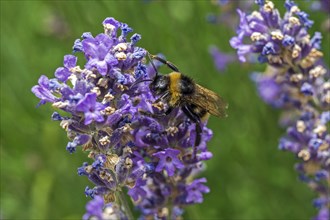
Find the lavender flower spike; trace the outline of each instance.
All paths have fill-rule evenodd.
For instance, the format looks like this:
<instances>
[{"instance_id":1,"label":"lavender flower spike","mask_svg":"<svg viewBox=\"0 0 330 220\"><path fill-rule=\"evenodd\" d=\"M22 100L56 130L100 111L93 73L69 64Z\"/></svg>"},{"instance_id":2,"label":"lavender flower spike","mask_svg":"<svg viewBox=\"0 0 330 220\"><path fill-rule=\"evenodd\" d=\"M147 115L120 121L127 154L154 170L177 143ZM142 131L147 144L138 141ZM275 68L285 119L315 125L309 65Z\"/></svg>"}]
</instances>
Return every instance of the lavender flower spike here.
<instances>
[{"instance_id":1,"label":"lavender flower spike","mask_svg":"<svg viewBox=\"0 0 330 220\"><path fill-rule=\"evenodd\" d=\"M279 149L293 152L300 161L296 166L300 179L307 184L318 194L318 198L313 201L314 206L319 209L319 214L314 218L320 220L329 219L330 195L330 134L329 130L330 114L330 85L329 81L330 75L329 70L322 65L321 41L322 37L318 31L310 39L309 30L313 23L309 18L308 14L300 10L293 0L285 0L286 12L282 18L272 1L258 1L259 11L254 11L250 15L238 10L240 17L240 23L236 36L231 39L231 46L236 49L241 61L245 61L245 57L250 53L258 54L260 62L264 62L268 64L265 74L254 73L252 79L256 82L260 96L267 103L282 109L284 117L290 114L290 118L282 118L287 128L287 133L280 140Z\"/></svg>"},{"instance_id":2,"label":"lavender flower spike","mask_svg":"<svg viewBox=\"0 0 330 220\"><path fill-rule=\"evenodd\" d=\"M66 131L69 141L66 148L69 153L74 153L81 145L83 151L88 151L91 162L84 162L82 166L78 168L78 175L87 177L92 183L94 187L86 187L85 194L93 199L86 206L87 211L83 219L133 219L123 193L123 188L128 189L128 193L136 207L140 210L142 219L177 219L182 215L184 206L203 202L203 194L209 192L205 178L194 180L195 176L201 172L201 168L204 160L209 160L213 154L207 150L206 144L212 136L212 132L206 126L204 122L202 126L201 143L196 149L194 145L196 135L195 124L179 109L175 109L168 115L161 118L153 117L153 113L160 114L165 112L164 103L154 103L158 97L154 97L147 83L138 83L133 87L134 82L153 78L155 74L154 69L150 64L146 64L146 50L137 46L141 38L140 34L134 34L127 40L128 34L133 31L128 25L117 21L113 18L106 18L103 22L104 32L93 37L90 33L83 33L82 39L78 39L74 42L73 51L83 53L85 65L82 69L77 65L77 57L73 55L64 55L64 65L55 71L55 78L49 79L45 76L40 76L39 85L32 87L32 92L41 100L39 104L52 103L53 107L61 110L54 113L52 118L60 123L61 127ZM60 111L65 112L67 116L61 116ZM191 159L196 152L196 160ZM147 111L151 114L141 114Z\"/></svg>"},{"instance_id":3,"label":"lavender flower spike","mask_svg":"<svg viewBox=\"0 0 330 220\"><path fill-rule=\"evenodd\" d=\"M258 55L259 62L266 62L271 65L277 67L286 67L294 65L302 65L306 67L310 66L312 61L321 57L322 53L318 49L311 41L307 30L312 26L313 22L308 19L308 14L300 10L296 4L292 1L287 0L285 5L287 10L282 19L279 12L275 7L273 1L258 2L260 9L248 15L238 9L238 13L240 17L240 23L237 32L237 36L233 37L230 41L231 46L236 49L241 62L245 62L247 57L251 53Z\"/></svg>"}]
</instances>

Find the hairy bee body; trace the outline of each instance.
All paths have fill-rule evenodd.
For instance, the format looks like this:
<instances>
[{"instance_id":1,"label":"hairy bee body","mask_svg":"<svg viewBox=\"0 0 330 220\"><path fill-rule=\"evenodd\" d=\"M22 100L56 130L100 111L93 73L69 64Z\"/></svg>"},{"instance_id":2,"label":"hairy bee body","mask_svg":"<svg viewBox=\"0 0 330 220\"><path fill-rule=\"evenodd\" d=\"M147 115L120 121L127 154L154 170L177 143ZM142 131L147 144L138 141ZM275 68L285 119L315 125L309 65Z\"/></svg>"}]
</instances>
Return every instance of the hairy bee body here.
<instances>
[{"instance_id":1,"label":"hairy bee body","mask_svg":"<svg viewBox=\"0 0 330 220\"><path fill-rule=\"evenodd\" d=\"M195 83L192 79L185 75L179 72L172 72L166 75L160 75L156 76L150 86L151 91L156 95L160 96L160 100L168 104L170 108L180 107L184 107L191 111L196 118L196 119L202 119L208 115L208 113L220 117L226 116L225 112L226 104L217 94L212 91L205 88Z\"/></svg>"},{"instance_id":2,"label":"hairy bee body","mask_svg":"<svg viewBox=\"0 0 330 220\"><path fill-rule=\"evenodd\" d=\"M200 123L207 118L209 114L219 117L226 117L225 109L227 109L227 105L222 98L212 91L205 88L196 83L189 77L181 73L175 65L157 56L149 54L150 60L155 59L165 64L175 72L164 75L158 74L157 69L151 61L157 75L154 78L146 81L151 81L149 87L154 96L158 97L155 102L161 101L168 104L168 108L165 114L169 114L173 108L181 108L187 117L196 124L196 131L197 133L195 142L195 146L200 145L202 128Z\"/></svg>"}]
</instances>

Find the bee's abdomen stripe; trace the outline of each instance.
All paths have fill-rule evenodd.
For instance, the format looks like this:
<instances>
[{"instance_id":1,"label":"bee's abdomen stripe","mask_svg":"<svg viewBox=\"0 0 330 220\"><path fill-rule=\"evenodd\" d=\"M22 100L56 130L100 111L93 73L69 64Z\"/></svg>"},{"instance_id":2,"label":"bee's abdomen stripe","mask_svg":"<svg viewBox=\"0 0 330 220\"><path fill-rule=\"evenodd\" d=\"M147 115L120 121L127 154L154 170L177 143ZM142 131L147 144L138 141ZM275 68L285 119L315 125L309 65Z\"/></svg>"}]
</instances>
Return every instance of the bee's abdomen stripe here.
<instances>
[{"instance_id":1,"label":"bee's abdomen stripe","mask_svg":"<svg viewBox=\"0 0 330 220\"><path fill-rule=\"evenodd\" d=\"M181 74L177 72L173 72L169 74L170 82L170 90L172 93L179 92L179 88L180 90L179 85L181 77Z\"/></svg>"},{"instance_id":2,"label":"bee's abdomen stripe","mask_svg":"<svg viewBox=\"0 0 330 220\"><path fill-rule=\"evenodd\" d=\"M170 89L169 87L171 94L170 105L175 106L178 102L180 99L180 87L181 73L177 72L173 72L169 74L170 82Z\"/></svg>"}]
</instances>

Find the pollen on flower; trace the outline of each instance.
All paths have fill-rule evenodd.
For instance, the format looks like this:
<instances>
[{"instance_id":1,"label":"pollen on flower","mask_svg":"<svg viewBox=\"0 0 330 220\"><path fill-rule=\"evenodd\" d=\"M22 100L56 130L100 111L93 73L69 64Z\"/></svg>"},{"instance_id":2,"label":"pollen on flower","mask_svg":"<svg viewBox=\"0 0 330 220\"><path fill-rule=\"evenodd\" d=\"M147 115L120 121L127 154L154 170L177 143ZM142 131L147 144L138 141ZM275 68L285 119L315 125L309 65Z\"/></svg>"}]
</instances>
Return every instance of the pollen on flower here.
<instances>
[{"instance_id":1,"label":"pollen on flower","mask_svg":"<svg viewBox=\"0 0 330 220\"><path fill-rule=\"evenodd\" d=\"M85 167L85 170L87 173L91 173L93 169L91 165L89 165Z\"/></svg>"},{"instance_id":2,"label":"pollen on flower","mask_svg":"<svg viewBox=\"0 0 330 220\"><path fill-rule=\"evenodd\" d=\"M290 17L289 20L290 24L296 26L297 26L301 25L299 19L295 17Z\"/></svg>"},{"instance_id":3,"label":"pollen on flower","mask_svg":"<svg viewBox=\"0 0 330 220\"><path fill-rule=\"evenodd\" d=\"M281 31L279 30L275 30L277 31L272 31L271 34L273 40L282 40L284 36L283 35Z\"/></svg>"},{"instance_id":4,"label":"pollen on flower","mask_svg":"<svg viewBox=\"0 0 330 220\"><path fill-rule=\"evenodd\" d=\"M259 32L253 32L250 38L251 38L252 41L257 41L262 40L267 38Z\"/></svg>"},{"instance_id":5,"label":"pollen on flower","mask_svg":"<svg viewBox=\"0 0 330 220\"><path fill-rule=\"evenodd\" d=\"M116 110L115 108L109 106L107 107L102 111L100 112L105 115L109 115L113 114Z\"/></svg>"},{"instance_id":6,"label":"pollen on flower","mask_svg":"<svg viewBox=\"0 0 330 220\"><path fill-rule=\"evenodd\" d=\"M66 107L70 104L69 103L60 101L58 102L56 102L51 105L55 108L57 108L61 109Z\"/></svg>"},{"instance_id":7,"label":"pollen on flower","mask_svg":"<svg viewBox=\"0 0 330 220\"><path fill-rule=\"evenodd\" d=\"M327 131L327 129L325 125L318 125L314 130L313 128L313 132L320 136L325 132Z\"/></svg>"},{"instance_id":8,"label":"pollen on flower","mask_svg":"<svg viewBox=\"0 0 330 220\"><path fill-rule=\"evenodd\" d=\"M125 160L125 166L128 170L129 169L133 166L133 163L132 158L131 160L128 156Z\"/></svg>"},{"instance_id":9,"label":"pollen on flower","mask_svg":"<svg viewBox=\"0 0 330 220\"><path fill-rule=\"evenodd\" d=\"M96 73L95 75L92 71L88 70L84 70L84 73L86 73L86 78L89 79L93 79L97 78Z\"/></svg>"},{"instance_id":10,"label":"pollen on flower","mask_svg":"<svg viewBox=\"0 0 330 220\"><path fill-rule=\"evenodd\" d=\"M297 131L301 133L305 131L306 127L305 123L303 122L305 121L300 120L298 121L297 121L296 125Z\"/></svg>"},{"instance_id":11,"label":"pollen on flower","mask_svg":"<svg viewBox=\"0 0 330 220\"><path fill-rule=\"evenodd\" d=\"M91 91L91 92L96 94L98 97L101 93L101 91L99 87L96 86L92 88Z\"/></svg>"},{"instance_id":12,"label":"pollen on flower","mask_svg":"<svg viewBox=\"0 0 330 220\"><path fill-rule=\"evenodd\" d=\"M329 144L324 142L319 146L318 151L325 151L329 148ZM330 163L328 164L329 166L330 164ZM330 161L330 158L329 159Z\"/></svg>"},{"instance_id":13,"label":"pollen on flower","mask_svg":"<svg viewBox=\"0 0 330 220\"><path fill-rule=\"evenodd\" d=\"M280 56L276 55L268 55L267 57L270 63L275 64L282 64L283 62L282 58Z\"/></svg>"},{"instance_id":14,"label":"pollen on flower","mask_svg":"<svg viewBox=\"0 0 330 220\"><path fill-rule=\"evenodd\" d=\"M301 38L300 40L302 44L310 44L310 36L308 33L307 35Z\"/></svg>"},{"instance_id":15,"label":"pollen on flower","mask_svg":"<svg viewBox=\"0 0 330 220\"><path fill-rule=\"evenodd\" d=\"M121 51L126 51L127 49L127 43L121 43L117 44L114 48L114 51L123 52Z\"/></svg>"},{"instance_id":16,"label":"pollen on flower","mask_svg":"<svg viewBox=\"0 0 330 220\"><path fill-rule=\"evenodd\" d=\"M104 96L103 103L104 103L112 101L114 98L114 96L112 94L108 93Z\"/></svg>"},{"instance_id":17,"label":"pollen on flower","mask_svg":"<svg viewBox=\"0 0 330 220\"><path fill-rule=\"evenodd\" d=\"M125 86L121 84L117 84L116 86L117 88L118 89L122 92L126 89L128 88L126 87Z\"/></svg>"},{"instance_id":18,"label":"pollen on flower","mask_svg":"<svg viewBox=\"0 0 330 220\"><path fill-rule=\"evenodd\" d=\"M105 145L109 144L110 142L109 136L105 136L100 139L99 140L100 144L104 146Z\"/></svg>"},{"instance_id":19,"label":"pollen on flower","mask_svg":"<svg viewBox=\"0 0 330 220\"><path fill-rule=\"evenodd\" d=\"M298 154L298 158L299 157L301 158L305 161L309 160L311 156L309 151L305 149L301 150Z\"/></svg>"},{"instance_id":20,"label":"pollen on flower","mask_svg":"<svg viewBox=\"0 0 330 220\"><path fill-rule=\"evenodd\" d=\"M133 153L131 148L127 146L123 149L123 153L125 154L129 154Z\"/></svg>"},{"instance_id":21,"label":"pollen on flower","mask_svg":"<svg viewBox=\"0 0 330 220\"><path fill-rule=\"evenodd\" d=\"M103 219L115 219L119 216L116 216L114 209L111 207L106 207L103 212L102 220Z\"/></svg>"},{"instance_id":22,"label":"pollen on flower","mask_svg":"<svg viewBox=\"0 0 330 220\"><path fill-rule=\"evenodd\" d=\"M81 73L84 71L79 67L81 66L77 66L70 68L70 71L73 73Z\"/></svg>"},{"instance_id":23,"label":"pollen on flower","mask_svg":"<svg viewBox=\"0 0 330 220\"><path fill-rule=\"evenodd\" d=\"M97 83L97 85L104 88L108 88L109 80L109 79L103 77L99 79Z\"/></svg>"},{"instance_id":24,"label":"pollen on flower","mask_svg":"<svg viewBox=\"0 0 330 220\"><path fill-rule=\"evenodd\" d=\"M297 58L299 56L301 51L301 47L296 44L295 44L293 49L292 52L292 58Z\"/></svg>"},{"instance_id":25,"label":"pollen on flower","mask_svg":"<svg viewBox=\"0 0 330 220\"><path fill-rule=\"evenodd\" d=\"M125 53L123 52L118 52L120 53L116 53L115 57L119 60L126 60L127 57Z\"/></svg>"},{"instance_id":26,"label":"pollen on flower","mask_svg":"<svg viewBox=\"0 0 330 220\"><path fill-rule=\"evenodd\" d=\"M255 18L260 19L258 20L263 20L263 18L260 12L257 11L253 11L251 14L252 17Z\"/></svg>"},{"instance_id":27,"label":"pollen on flower","mask_svg":"<svg viewBox=\"0 0 330 220\"><path fill-rule=\"evenodd\" d=\"M111 192L109 192L103 196L105 204L106 203L111 203L116 201L116 198L115 193L110 191ZM114 213L115 216L116 214L116 218L113 219L117 219L119 218L118 213ZM100 218L103 219L109 219L107 218ZM108 218L111 219L113 218Z\"/></svg>"},{"instance_id":28,"label":"pollen on flower","mask_svg":"<svg viewBox=\"0 0 330 220\"><path fill-rule=\"evenodd\" d=\"M323 89L326 90L330 89L330 82L325 82L323 85Z\"/></svg>"},{"instance_id":29,"label":"pollen on flower","mask_svg":"<svg viewBox=\"0 0 330 220\"><path fill-rule=\"evenodd\" d=\"M172 136L173 136L180 130L176 127L168 127L166 130L166 132Z\"/></svg>"},{"instance_id":30,"label":"pollen on flower","mask_svg":"<svg viewBox=\"0 0 330 220\"><path fill-rule=\"evenodd\" d=\"M312 49L309 55L307 55L311 57L318 58L323 57L323 53L315 48L312 48Z\"/></svg>"},{"instance_id":31,"label":"pollen on flower","mask_svg":"<svg viewBox=\"0 0 330 220\"><path fill-rule=\"evenodd\" d=\"M302 66L305 68L312 66L317 60L323 56L323 53L319 51L315 50L317 49L312 49L312 50L308 55L302 62Z\"/></svg>"},{"instance_id":32,"label":"pollen on flower","mask_svg":"<svg viewBox=\"0 0 330 220\"><path fill-rule=\"evenodd\" d=\"M96 159L95 158L96 153L94 151L90 151L88 155L88 158Z\"/></svg>"},{"instance_id":33,"label":"pollen on flower","mask_svg":"<svg viewBox=\"0 0 330 220\"><path fill-rule=\"evenodd\" d=\"M304 164L304 169L306 173L306 174L310 175L314 175L319 169L320 171L320 166L319 164L314 162L315 161L308 161L308 162Z\"/></svg>"},{"instance_id":34,"label":"pollen on flower","mask_svg":"<svg viewBox=\"0 0 330 220\"><path fill-rule=\"evenodd\" d=\"M63 129L66 131L67 131L70 124L70 120L62 120L60 123L60 125L62 128Z\"/></svg>"},{"instance_id":35,"label":"pollen on flower","mask_svg":"<svg viewBox=\"0 0 330 220\"><path fill-rule=\"evenodd\" d=\"M296 5L295 5L291 7L290 12L291 13L295 13L300 12L300 10L298 6Z\"/></svg>"},{"instance_id":36,"label":"pollen on flower","mask_svg":"<svg viewBox=\"0 0 330 220\"><path fill-rule=\"evenodd\" d=\"M270 1L269 1L265 3L264 6L264 10L267 12L272 12L274 8L274 3Z\"/></svg>"},{"instance_id":37,"label":"pollen on flower","mask_svg":"<svg viewBox=\"0 0 330 220\"><path fill-rule=\"evenodd\" d=\"M103 25L106 33L109 32L110 32L110 33L116 29L116 27L114 25L107 23Z\"/></svg>"},{"instance_id":38,"label":"pollen on flower","mask_svg":"<svg viewBox=\"0 0 330 220\"><path fill-rule=\"evenodd\" d=\"M164 217L168 216L169 212L168 208L165 207L161 209L158 213L158 217L161 218L166 218Z\"/></svg>"},{"instance_id":39,"label":"pollen on flower","mask_svg":"<svg viewBox=\"0 0 330 220\"><path fill-rule=\"evenodd\" d=\"M111 154L107 155L107 160L105 166L106 167L112 169L117 165L120 160L120 157L116 154Z\"/></svg>"},{"instance_id":40,"label":"pollen on flower","mask_svg":"<svg viewBox=\"0 0 330 220\"><path fill-rule=\"evenodd\" d=\"M100 177L102 180L106 180L108 182L113 182L114 180L114 179L111 174L103 170L100 172Z\"/></svg>"},{"instance_id":41,"label":"pollen on flower","mask_svg":"<svg viewBox=\"0 0 330 220\"><path fill-rule=\"evenodd\" d=\"M322 101L328 104L330 104L330 90L328 92L327 90L325 94L322 98Z\"/></svg>"},{"instance_id":42,"label":"pollen on flower","mask_svg":"<svg viewBox=\"0 0 330 220\"><path fill-rule=\"evenodd\" d=\"M319 65L315 67L310 70L309 73L313 78L318 78L316 77L323 76L325 74L326 74L327 71L323 66Z\"/></svg>"},{"instance_id":43,"label":"pollen on flower","mask_svg":"<svg viewBox=\"0 0 330 220\"><path fill-rule=\"evenodd\" d=\"M163 102L159 101L161 102L152 103L154 104L151 105L159 110L163 110L165 106Z\"/></svg>"},{"instance_id":44,"label":"pollen on flower","mask_svg":"<svg viewBox=\"0 0 330 220\"><path fill-rule=\"evenodd\" d=\"M297 83L301 81L303 78L303 74L299 73L295 74L294 74L290 76L290 81L293 82Z\"/></svg>"},{"instance_id":45,"label":"pollen on flower","mask_svg":"<svg viewBox=\"0 0 330 220\"><path fill-rule=\"evenodd\" d=\"M122 128L123 132L128 132L132 130L132 127L128 124L124 125Z\"/></svg>"}]
</instances>

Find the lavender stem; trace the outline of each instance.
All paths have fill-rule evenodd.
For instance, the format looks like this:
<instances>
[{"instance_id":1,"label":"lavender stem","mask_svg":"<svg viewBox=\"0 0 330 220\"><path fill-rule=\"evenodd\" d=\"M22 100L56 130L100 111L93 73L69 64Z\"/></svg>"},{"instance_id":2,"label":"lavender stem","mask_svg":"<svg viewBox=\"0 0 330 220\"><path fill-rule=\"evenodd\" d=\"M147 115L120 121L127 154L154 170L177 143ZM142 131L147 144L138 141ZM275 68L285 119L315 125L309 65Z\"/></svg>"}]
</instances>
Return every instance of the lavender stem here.
<instances>
[{"instance_id":1,"label":"lavender stem","mask_svg":"<svg viewBox=\"0 0 330 220\"><path fill-rule=\"evenodd\" d=\"M122 190L118 190L117 192L116 190L116 198L120 201L118 201L120 205L120 206L126 215L126 216L129 220L133 220L134 218L130 208L127 201L126 200L126 196L124 195Z\"/></svg>"}]
</instances>

